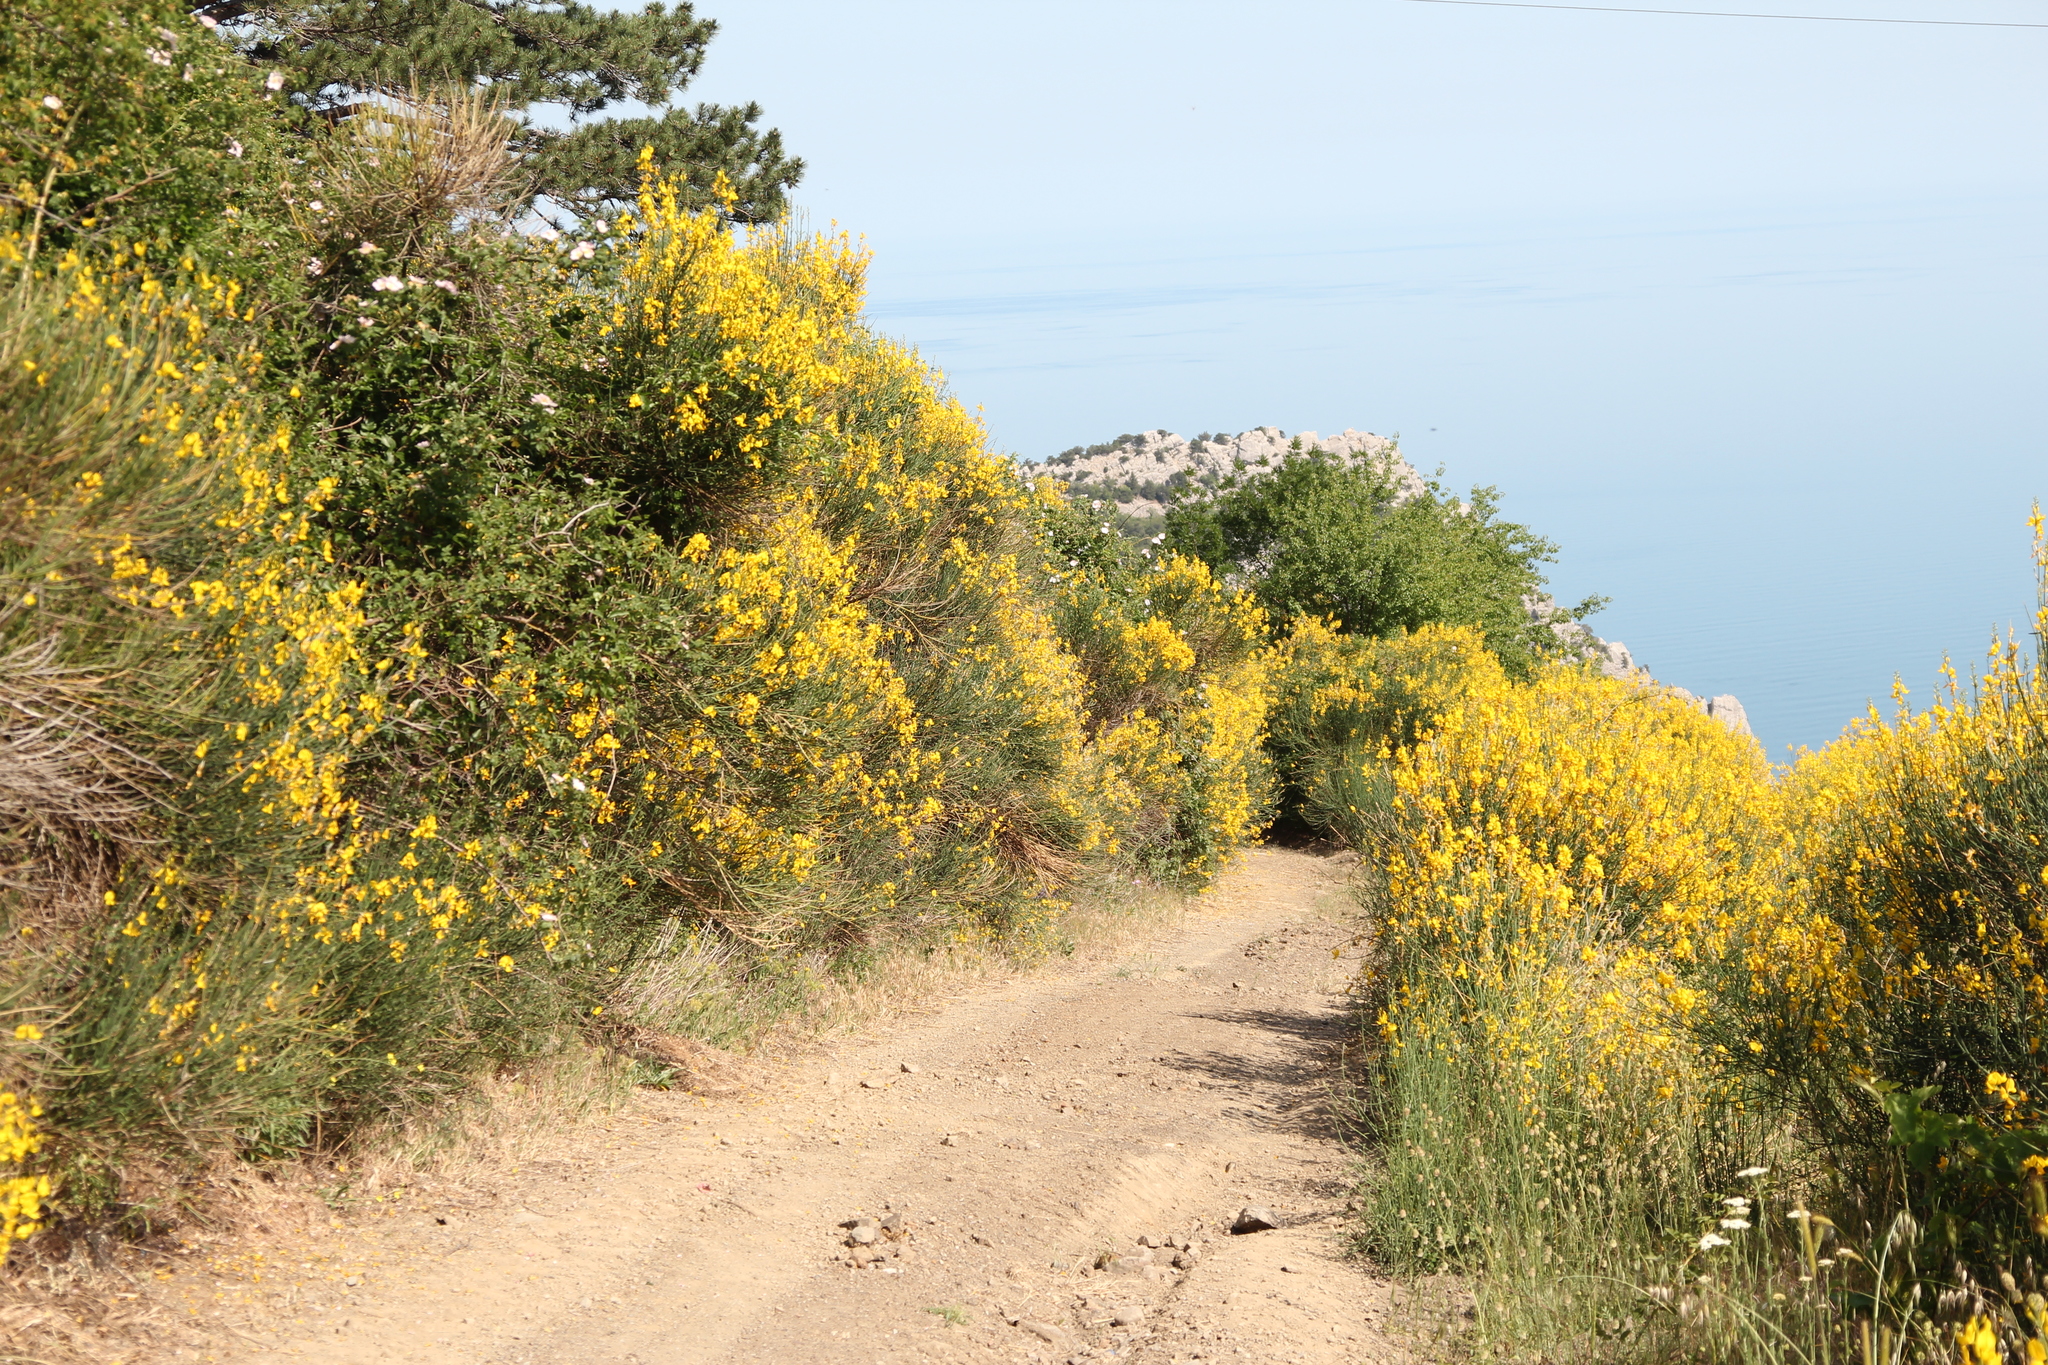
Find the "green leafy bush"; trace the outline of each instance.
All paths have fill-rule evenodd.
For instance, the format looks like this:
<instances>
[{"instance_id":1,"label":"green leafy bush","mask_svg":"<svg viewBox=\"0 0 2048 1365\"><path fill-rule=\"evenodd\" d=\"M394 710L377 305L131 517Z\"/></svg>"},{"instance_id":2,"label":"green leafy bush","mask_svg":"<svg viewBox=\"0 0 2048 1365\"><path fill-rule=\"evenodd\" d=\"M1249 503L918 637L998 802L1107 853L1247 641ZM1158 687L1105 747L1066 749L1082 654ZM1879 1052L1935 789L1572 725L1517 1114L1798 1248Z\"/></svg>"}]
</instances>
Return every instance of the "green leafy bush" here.
<instances>
[{"instance_id":1,"label":"green leafy bush","mask_svg":"<svg viewBox=\"0 0 2048 1365\"><path fill-rule=\"evenodd\" d=\"M21 0L0 9L0 203L19 224L26 253L95 243L147 241L160 249L199 250L233 232L244 215L262 210L261 194L276 183L280 155L276 97L237 55L179 6L122 3L118 0Z\"/></svg>"},{"instance_id":2,"label":"green leafy bush","mask_svg":"<svg viewBox=\"0 0 2048 1365\"><path fill-rule=\"evenodd\" d=\"M1521 524L1499 520L1497 491L1475 487L1464 501L1450 496L1434 482L1407 496L1380 461L1350 464L1318 451L1294 453L1274 469L1242 476L1208 500L1180 502L1167 513L1167 547L1201 559L1220 574L1243 580L1277 620L1318 616L1353 634L1380 636L1429 624L1474 625L1512 673L1522 677L1537 659L1556 653L1556 638L1546 624L1532 621L1526 601L1543 586L1539 565L1552 559L1556 547ZM1575 620L1599 605L1591 599L1569 614Z\"/></svg>"}]
</instances>

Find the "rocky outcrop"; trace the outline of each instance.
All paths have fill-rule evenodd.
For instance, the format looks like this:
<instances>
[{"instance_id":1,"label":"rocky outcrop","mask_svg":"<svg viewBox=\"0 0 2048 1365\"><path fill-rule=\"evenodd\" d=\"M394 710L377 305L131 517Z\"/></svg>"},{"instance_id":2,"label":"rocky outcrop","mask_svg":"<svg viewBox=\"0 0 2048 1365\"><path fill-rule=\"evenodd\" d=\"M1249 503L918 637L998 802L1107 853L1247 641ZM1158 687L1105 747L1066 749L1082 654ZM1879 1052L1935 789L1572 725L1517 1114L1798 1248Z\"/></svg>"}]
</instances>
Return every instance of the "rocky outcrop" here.
<instances>
[{"instance_id":1,"label":"rocky outcrop","mask_svg":"<svg viewBox=\"0 0 2048 1365\"><path fill-rule=\"evenodd\" d=\"M1720 720L1736 733L1753 736L1743 706L1735 696L1724 694L1702 699L1682 688L1673 687L1669 689L1672 694L1705 711L1708 715Z\"/></svg>"},{"instance_id":2,"label":"rocky outcrop","mask_svg":"<svg viewBox=\"0 0 2048 1365\"><path fill-rule=\"evenodd\" d=\"M1523 601L1532 621L1547 624L1570 653L1589 661L1597 661L1601 674L1617 678L1638 677L1647 682L1654 682L1648 670L1637 665L1625 643L1601 639L1583 624L1566 618L1549 595L1533 595ZM1684 688L1663 685L1666 692L1722 721L1733 732L1753 736L1743 706L1735 696L1724 694L1702 699Z\"/></svg>"},{"instance_id":3,"label":"rocky outcrop","mask_svg":"<svg viewBox=\"0 0 2048 1365\"><path fill-rule=\"evenodd\" d=\"M1547 625L1567 653L1588 661L1597 661L1603 675L1611 677L1631 676L1637 669L1629 650L1623 643L1604 641L1583 624L1568 617L1549 594L1532 594L1523 598L1523 605L1532 623Z\"/></svg>"},{"instance_id":4,"label":"rocky outcrop","mask_svg":"<svg viewBox=\"0 0 2048 1365\"><path fill-rule=\"evenodd\" d=\"M1262 427L1236 434L1204 433L1191 439L1160 429L1119 437L1110 443L1070 449L1043 463L1025 466L1028 472L1045 473L1068 482L1072 493L1101 500L1125 515L1143 519L1161 515L1174 500L1197 490L1212 489L1227 478L1278 465L1291 453L1319 450L1353 464L1375 462L1404 497L1422 491L1422 478L1401 456L1394 440L1351 429L1325 436L1309 430L1291 436L1278 427Z\"/></svg>"}]
</instances>

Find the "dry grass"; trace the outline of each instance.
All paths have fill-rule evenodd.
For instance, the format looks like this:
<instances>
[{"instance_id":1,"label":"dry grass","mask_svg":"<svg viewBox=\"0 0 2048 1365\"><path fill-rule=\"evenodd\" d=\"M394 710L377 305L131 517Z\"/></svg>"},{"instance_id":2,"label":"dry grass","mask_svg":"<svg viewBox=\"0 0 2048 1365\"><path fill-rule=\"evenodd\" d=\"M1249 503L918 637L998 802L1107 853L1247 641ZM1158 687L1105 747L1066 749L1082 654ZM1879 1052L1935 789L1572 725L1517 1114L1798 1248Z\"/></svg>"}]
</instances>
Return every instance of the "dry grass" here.
<instances>
[{"instance_id":1,"label":"dry grass","mask_svg":"<svg viewBox=\"0 0 2048 1365\"><path fill-rule=\"evenodd\" d=\"M382 251L379 259L394 260L417 254L451 216L458 222L501 221L516 208L526 188L510 141L516 129L501 103L484 91L413 89L406 97L362 106L321 142L309 165L309 198L291 207L300 232L310 245L371 241Z\"/></svg>"},{"instance_id":2,"label":"dry grass","mask_svg":"<svg viewBox=\"0 0 2048 1365\"><path fill-rule=\"evenodd\" d=\"M99 725L91 701L104 681L57 662L60 638L53 634L0 655L0 888L36 892L32 907L64 906L70 900L60 892L70 882L96 892L115 857L140 843L145 816L151 811L147 783L163 775L154 763L122 746ZM29 916L18 913L13 922L22 924Z\"/></svg>"}]
</instances>

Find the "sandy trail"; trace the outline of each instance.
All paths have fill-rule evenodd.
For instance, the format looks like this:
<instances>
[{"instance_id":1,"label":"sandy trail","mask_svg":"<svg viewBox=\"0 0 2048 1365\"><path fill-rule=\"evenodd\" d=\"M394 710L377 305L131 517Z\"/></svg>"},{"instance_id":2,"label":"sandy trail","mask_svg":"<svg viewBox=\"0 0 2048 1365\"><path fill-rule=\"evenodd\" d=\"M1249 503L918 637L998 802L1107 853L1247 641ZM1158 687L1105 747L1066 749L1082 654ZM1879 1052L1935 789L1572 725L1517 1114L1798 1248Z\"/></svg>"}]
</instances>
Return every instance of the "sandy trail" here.
<instances>
[{"instance_id":1,"label":"sandy trail","mask_svg":"<svg viewBox=\"0 0 2048 1365\"><path fill-rule=\"evenodd\" d=\"M1220 1361L1387 1362L1408 1357L1386 1330L1394 1293L1341 1253L1348 1159L1331 1136L1326 1095L1354 969L1342 865L1302 853L1261 849L1239 863L1177 928L1117 961L975 989L878 1036L783 1066L746 1097L726 1102L648 1091L601 1125L564 1131L562 1151L525 1165L475 1208L419 1201L240 1265L183 1268L157 1292L179 1306L190 1334L171 1358L466 1365L695 1365L712 1362ZM1249 1236L1226 1233L1244 1205L1270 1206L1284 1226ZM872 1247L851 1248L842 1221L893 1216ZM1138 1238L1177 1243L1154 1250L1148 1266Z\"/></svg>"}]
</instances>

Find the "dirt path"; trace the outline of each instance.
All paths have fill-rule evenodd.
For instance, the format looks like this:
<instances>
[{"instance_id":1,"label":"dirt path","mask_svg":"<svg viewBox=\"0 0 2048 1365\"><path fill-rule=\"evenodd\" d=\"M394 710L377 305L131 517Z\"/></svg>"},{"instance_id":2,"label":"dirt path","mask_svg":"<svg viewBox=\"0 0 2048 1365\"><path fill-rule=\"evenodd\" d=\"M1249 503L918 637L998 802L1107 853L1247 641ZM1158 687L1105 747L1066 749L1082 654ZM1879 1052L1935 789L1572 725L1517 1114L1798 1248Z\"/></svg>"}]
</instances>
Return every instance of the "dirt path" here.
<instances>
[{"instance_id":1,"label":"dirt path","mask_svg":"<svg viewBox=\"0 0 2048 1365\"><path fill-rule=\"evenodd\" d=\"M256 1262L184 1269L159 1289L187 1315L186 1359L486 1365L681 1365L685 1362L1247 1361L1356 1362L1407 1358L1384 1330L1392 1291L1340 1254L1348 1160L1330 1135L1325 1095L1355 955L1343 917L1345 867L1301 853L1262 849L1237 866L1178 929L1115 964L1021 979L952 999L936 1014L781 1069L740 1101L646 1092L602 1126L569 1132L554 1159L528 1162L484 1208L418 1204ZM1232 1237L1229 1222L1247 1204L1272 1208L1280 1229ZM852 1246L841 1224L864 1216L878 1224L872 1246Z\"/></svg>"}]
</instances>

